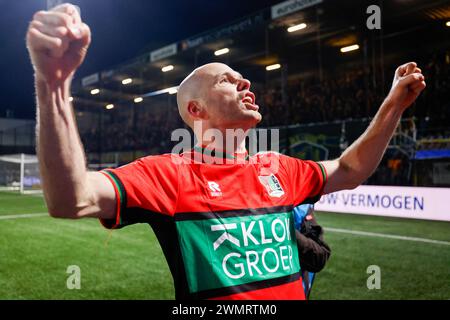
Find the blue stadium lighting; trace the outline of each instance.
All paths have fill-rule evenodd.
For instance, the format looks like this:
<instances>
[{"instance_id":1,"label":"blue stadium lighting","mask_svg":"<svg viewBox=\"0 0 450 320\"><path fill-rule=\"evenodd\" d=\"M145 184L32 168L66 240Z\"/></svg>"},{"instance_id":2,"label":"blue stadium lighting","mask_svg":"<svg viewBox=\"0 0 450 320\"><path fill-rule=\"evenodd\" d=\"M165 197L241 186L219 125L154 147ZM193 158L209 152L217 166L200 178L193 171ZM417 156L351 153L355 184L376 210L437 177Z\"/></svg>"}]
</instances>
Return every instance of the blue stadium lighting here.
<instances>
[{"instance_id":1,"label":"blue stadium lighting","mask_svg":"<svg viewBox=\"0 0 450 320\"><path fill-rule=\"evenodd\" d=\"M174 87L173 88L169 88L167 92L168 92L168 94L172 95L177 93L178 91L178 89Z\"/></svg>"},{"instance_id":2,"label":"blue stadium lighting","mask_svg":"<svg viewBox=\"0 0 450 320\"><path fill-rule=\"evenodd\" d=\"M170 95L177 93L178 87L179 86L175 86L173 87L172 87L155 91L154 92L150 92L143 95L142 98L155 96L168 93L168 94L172 94Z\"/></svg>"},{"instance_id":3,"label":"blue stadium lighting","mask_svg":"<svg viewBox=\"0 0 450 320\"><path fill-rule=\"evenodd\" d=\"M47 6L47 10L49 10L64 2L63 0L47 0L46 2Z\"/></svg>"}]
</instances>

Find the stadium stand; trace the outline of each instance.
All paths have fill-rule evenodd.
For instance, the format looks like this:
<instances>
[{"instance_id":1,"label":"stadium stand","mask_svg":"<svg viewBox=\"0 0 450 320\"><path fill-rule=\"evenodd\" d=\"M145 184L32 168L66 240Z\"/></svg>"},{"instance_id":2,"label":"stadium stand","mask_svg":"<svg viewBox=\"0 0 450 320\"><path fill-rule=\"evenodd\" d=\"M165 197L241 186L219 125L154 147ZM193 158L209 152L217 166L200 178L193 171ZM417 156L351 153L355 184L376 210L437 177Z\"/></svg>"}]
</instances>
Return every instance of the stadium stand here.
<instances>
[{"instance_id":1,"label":"stadium stand","mask_svg":"<svg viewBox=\"0 0 450 320\"><path fill-rule=\"evenodd\" d=\"M376 95L373 87L365 88L365 78L370 77L370 72L352 70L345 74L331 75L321 82L313 77L305 80L295 80L290 83L288 89L288 100L286 104L282 104L282 93L280 87L272 86L256 91L257 100L262 106L263 120L260 126L265 127L277 126L369 118L374 115L384 96ZM121 151L145 148L146 145L159 145L154 141L169 131L182 126L182 122L178 119L176 110L172 101L169 110L164 106L154 105L152 108L138 111L139 120L134 128L132 110L122 110L111 112L111 116L106 125L102 129L105 138L102 142L105 151ZM448 138L448 113L445 109L448 105L450 88L449 77L450 79L449 65L444 62L450 58L450 50L439 61L435 57L427 66L424 72L428 80L428 85L427 89L407 116L417 118L419 138L428 139L443 139ZM94 127L82 135L90 150L95 151L97 147L98 127ZM430 148L430 144L424 140L418 146ZM164 142L156 152L164 151ZM282 114L290 115L283 117Z\"/></svg>"},{"instance_id":2,"label":"stadium stand","mask_svg":"<svg viewBox=\"0 0 450 320\"><path fill-rule=\"evenodd\" d=\"M126 158L119 156L119 163L124 163L140 154L157 154L171 151L174 142L170 141L170 131L184 126L177 113L175 95L152 95L164 88L177 85L183 76L198 65L212 61L221 61L229 64L250 79L264 118L259 127L278 127L282 132L284 152L303 154L292 149L292 140L308 140L324 145L328 157L335 157L364 130L387 93L391 81L385 75L392 75L394 66L408 59L414 59L423 67L428 87L412 108L406 112L402 122L380 167L367 182L368 184L433 186L430 166L437 161L447 161L448 140L450 136L448 112L449 105L450 51L445 42L441 42L443 29L437 13L447 8L439 2L431 2L425 7L417 1L411 1L409 14L385 17L382 31L354 31L366 29L360 25L366 17L337 17L327 5L318 1L316 5L277 18L267 10L163 48L174 53L152 62L153 54L160 54L161 50L151 51L150 58L142 56L115 68L84 78L75 93L75 103L81 124L89 112L97 125L87 126L88 130L81 130L83 142L91 156L102 158L103 154L114 153L127 154ZM336 53L336 47L359 41L362 49L347 56ZM211 49L230 45L239 55L211 58ZM300 21L308 21L308 27L299 35L287 35L286 27ZM180 71L158 76L160 67L170 64ZM281 69L271 73L262 71L264 65L281 62ZM132 88L120 85L120 79L132 77L138 84ZM424 159L421 151L425 150L443 150L434 154L434 160ZM98 85L103 92L93 97L88 92ZM319 161L325 153L314 152L307 155ZM420 38L424 45L418 49L410 39ZM130 102L135 96L144 96L144 102L139 104ZM114 109L104 110L106 103L114 103ZM399 29L402 24L401 40L393 30ZM420 20L422 27L416 28ZM350 3L344 0L343 6Z\"/></svg>"},{"instance_id":3,"label":"stadium stand","mask_svg":"<svg viewBox=\"0 0 450 320\"><path fill-rule=\"evenodd\" d=\"M404 114L404 118L379 169L366 183L371 184L440 186L450 185L450 180L440 184L431 182L434 162L447 163L450 137L449 117L450 97L450 46L447 28L443 22L449 7L445 2L411 0L406 4L399 2L386 3L382 30L369 30L366 26L366 9L370 2L343 0L341 12L353 12L344 17L337 13L330 1L311 1L311 5L297 8L280 5L265 9L231 23L155 50L150 51L122 64L76 80L73 89L74 104L81 136L90 163L127 163L140 155L170 152L175 142L170 141L170 133L175 129L185 127L177 113L176 96L167 94L167 88L177 86L187 73L203 63L217 61L227 63L250 79L264 118L259 127L276 127L281 129L281 146L287 154L303 154L293 149L293 141L310 141L323 146L328 152L309 152L308 156L318 161L325 155L335 157L363 131L388 92L395 66L409 60L418 61L427 79L427 88L412 107ZM339 52L339 48L357 42L361 49L345 54ZM301 22L306 22L306 28L291 34L286 31L287 27ZM213 51L225 47L230 48L230 52L222 56L213 56ZM266 65L280 63L281 69L270 72L264 71ZM173 71L162 73L161 68L168 65L174 66ZM123 79L132 79L132 84L122 85ZM94 88L101 91L95 95L90 94ZM143 99L138 103L132 101L138 97ZM420 40L421 46L416 46L416 39ZM106 110L105 105L115 106Z\"/></svg>"}]
</instances>

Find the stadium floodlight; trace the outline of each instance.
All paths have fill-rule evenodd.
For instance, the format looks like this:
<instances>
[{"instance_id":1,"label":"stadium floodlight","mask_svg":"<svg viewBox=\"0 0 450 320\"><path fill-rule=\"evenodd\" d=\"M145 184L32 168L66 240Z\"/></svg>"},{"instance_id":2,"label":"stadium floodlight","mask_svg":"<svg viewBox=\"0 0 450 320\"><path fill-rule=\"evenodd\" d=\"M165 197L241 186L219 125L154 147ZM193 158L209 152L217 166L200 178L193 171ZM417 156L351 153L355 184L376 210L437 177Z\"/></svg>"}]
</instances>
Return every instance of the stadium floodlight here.
<instances>
[{"instance_id":1,"label":"stadium floodlight","mask_svg":"<svg viewBox=\"0 0 450 320\"><path fill-rule=\"evenodd\" d=\"M166 65L168 66L164 66L161 70L163 72L168 72L173 70L174 68L174 66L172 65Z\"/></svg>"},{"instance_id":2,"label":"stadium floodlight","mask_svg":"<svg viewBox=\"0 0 450 320\"><path fill-rule=\"evenodd\" d=\"M113 104L109 104L104 107L108 110L110 110L114 108L114 105Z\"/></svg>"},{"instance_id":3,"label":"stadium floodlight","mask_svg":"<svg viewBox=\"0 0 450 320\"><path fill-rule=\"evenodd\" d=\"M224 49L220 49L214 52L215 56L218 56L223 55L229 53L230 49L229 51L229 48L222 48Z\"/></svg>"},{"instance_id":4,"label":"stadium floodlight","mask_svg":"<svg viewBox=\"0 0 450 320\"><path fill-rule=\"evenodd\" d=\"M91 95L95 95L99 93L101 91L98 89L93 89L90 91Z\"/></svg>"},{"instance_id":5,"label":"stadium floodlight","mask_svg":"<svg viewBox=\"0 0 450 320\"><path fill-rule=\"evenodd\" d=\"M143 98L141 97L137 97L134 99L134 103L139 103L143 101Z\"/></svg>"},{"instance_id":6,"label":"stadium floodlight","mask_svg":"<svg viewBox=\"0 0 450 320\"><path fill-rule=\"evenodd\" d=\"M359 45L355 44L354 45L350 45L350 46L343 47L340 49L341 53L346 53L352 51L358 50L359 49Z\"/></svg>"},{"instance_id":7,"label":"stadium floodlight","mask_svg":"<svg viewBox=\"0 0 450 320\"><path fill-rule=\"evenodd\" d=\"M69 101L71 102L75 99L72 97L73 96L69 97Z\"/></svg>"},{"instance_id":8,"label":"stadium floodlight","mask_svg":"<svg viewBox=\"0 0 450 320\"><path fill-rule=\"evenodd\" d=\"M169 88L167 92L171 95L176 94L178 91L177 87L172 87L174 88Z\"/></svg>"},{"instance_id":9,"label":"stadium floodlight","mask_svg":"<svg viewBox=\"0 0 450 320\"><path fill-rule=\"evenodd\" d=\"M279 64L274 64L272 65L266 66L266 70L269 71L271 71L276 70L281 68L281 65Z\"/></svg>"},{"instance_id":10,"label":"stadium floodlight","mask_svg":"<svg viewBox=\"0 0 450 320\"><path fill-rule=\"evenodd\" d=\"M125 85L132 83L133 80L131 78L127 78L127 79L122 80L122 84Z\"/></svg>"},{"instance_id":11,"label":"stadium floodlight","mask_svg":"<svg viewBox=\"0 0 450 320\"><path fill-rule=\"evenodd\" d=\"M446 24L447 27L450 27L450 21L447 21Z\"/></svg>"},{"instance_id":12,"label":"stadium floodlight","mask_svg":"<svg viewBox=\"0 0 450 320\"><path fill-rule=\"evenodd\" d=\"M302 24L295 25L288 28L287 31L290 33L300 30L301 30L307 27L308 26L304 23L300 23Z\"/></svg>"},{"instance_id":13,"label":"stadium floodlight","mask_svg":"<svg viewBox=\"0 0 450 320\"><path fill-rule=\"evenodd\" d=\"M157 96L163 94L170 93L168 94L173 94L177 93L178 87L179 86L173 86L175 87L171 87L147 93L142 95L143 98Z\"/></svg>"}]
</instances>

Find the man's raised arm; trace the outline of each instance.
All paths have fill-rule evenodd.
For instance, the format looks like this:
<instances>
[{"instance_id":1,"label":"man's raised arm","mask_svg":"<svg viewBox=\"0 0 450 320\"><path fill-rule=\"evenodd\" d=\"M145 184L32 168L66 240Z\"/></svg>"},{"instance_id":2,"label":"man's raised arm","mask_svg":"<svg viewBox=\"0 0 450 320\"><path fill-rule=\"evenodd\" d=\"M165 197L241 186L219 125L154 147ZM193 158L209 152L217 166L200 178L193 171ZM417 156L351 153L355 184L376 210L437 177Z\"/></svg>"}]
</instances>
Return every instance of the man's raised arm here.
<instances>
[{"instance_id":1,"label":"man's raised arm","mask_svg":"<svg viewBox=\"0 0 450 320\"><path fill-rule=\"evenodd\" d=\"M328 180L323 193L329 193L344 189L353 189L365 181L375 170L379 164L401 118L402 114L416 99L421 92L426 86L424 77L421 72L416 63L411 62L401 66L396 70L391 90L386 98L366 131L347 149L343 153L338 159L330 161L324 161L323 164L328 174Z\"/></svg>"},{"instance_id":2,"label":"man's raised arm","mask_svg":"<svg viewBox=\"0 0 450 320\"><path fill-rule=\"evenodd\" d=\"M76 70L84 60L90 41L90 31L88 26L82 22L76 7L65 3L49 11L40 11L35 14L29 26L26 39L27 46L34 69L37 100L37 149L45 199L50 215L57 217L70 218L78 218L86 216L106 218L113 218L115 210L115 193L111 184L102 173L87 172L84 152L77 128L71 103L69 101L71 81Z\"/></svg>"}]
</instances>

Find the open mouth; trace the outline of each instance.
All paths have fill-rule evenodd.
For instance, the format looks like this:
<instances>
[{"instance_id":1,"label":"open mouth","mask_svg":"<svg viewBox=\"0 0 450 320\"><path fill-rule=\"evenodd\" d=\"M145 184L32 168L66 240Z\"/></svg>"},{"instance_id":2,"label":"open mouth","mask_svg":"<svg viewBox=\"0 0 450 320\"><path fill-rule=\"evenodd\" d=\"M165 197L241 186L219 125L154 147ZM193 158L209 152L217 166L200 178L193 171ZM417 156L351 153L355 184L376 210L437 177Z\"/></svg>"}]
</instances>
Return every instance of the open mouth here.
<instances>
[{"instance_id":1,"label":"open mouth","mask_svg":"<svg viewBox=\"0 0 450 320\"><path fill-rule=\"evenodd\" d=\"M247 92L244 97L241 101L245 104L247 108L253 110L257 111L260 108L256 105L255 104L255 96L253 93L249 92Z\"/></svg>"},{"instance_id":2,"label":"open mouth","mask_svg":"<svg viewBox=\"0 0 450 320\"><path fill-rule=\"evenodd\" d=\"M248 97L244 97L242 100L243 103L248 103L252 104L254 103L251 97L247 96Z\"/></svg>"}]
</instances>

